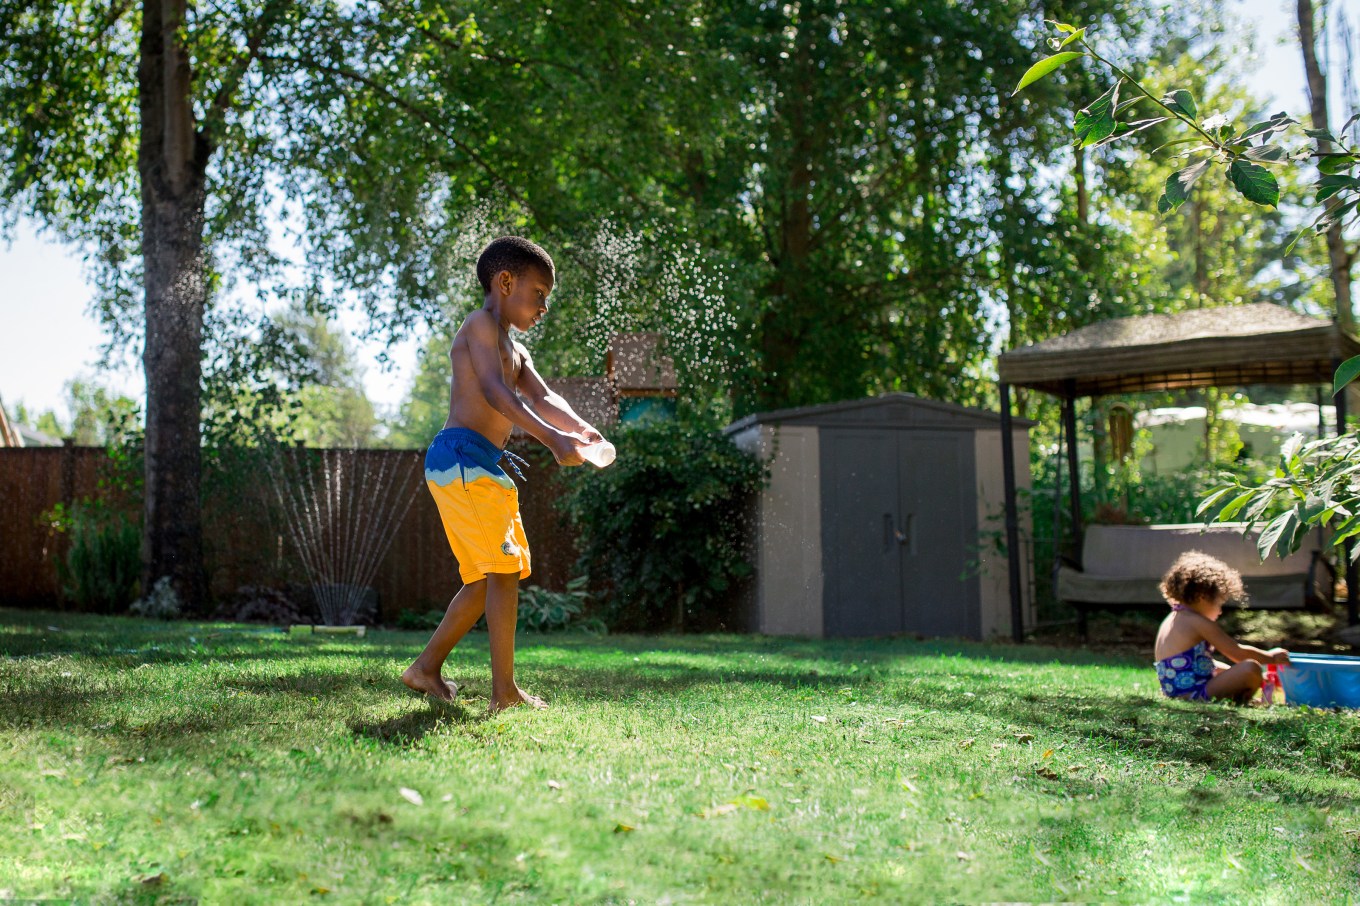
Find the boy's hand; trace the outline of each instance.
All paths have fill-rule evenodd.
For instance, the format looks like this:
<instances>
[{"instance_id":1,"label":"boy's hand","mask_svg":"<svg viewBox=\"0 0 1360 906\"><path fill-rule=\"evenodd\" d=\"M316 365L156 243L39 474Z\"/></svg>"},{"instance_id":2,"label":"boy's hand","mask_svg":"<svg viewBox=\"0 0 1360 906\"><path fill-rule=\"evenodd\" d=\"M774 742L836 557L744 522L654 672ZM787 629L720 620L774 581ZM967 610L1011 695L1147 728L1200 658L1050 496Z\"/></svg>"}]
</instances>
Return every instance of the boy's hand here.
<instances>
[{"instance_id":1,"label":"boy's hand","mask_svg":"<svg viewBox=\"0 0 1360 906\"><path fill-rule=\"evenodd\" d=\"M551 442L547 444L555 459L558 464L566 467L583 465L584 459L580 453L576 439L573 435L557 432L555 436L551 438Z\"/></svg>"},{"instance_id":2,"label":"boy's hand","mask_svg":"<svg viewBox=\"0 0 1360 906\"><path fill-rule=\"evenodd\" d=\"M1267 653L1271 658L1271 663L1277 665L1287 665L1291 664L1289 652L1285 649L1281 648L1270 649Z\"/></svg>"},{"instance_id":3,"label":"boy's hand","mask_svg":"<svg viewBox=\"0 0 1360 906\"><path fill-rule=\"evenodd\" d=\"M602 442L605 440L604 436L597 430L592 427L588 426L583 430L576 434L585 441L585 445L589 445Z\"/></svg>"}]
</instances>

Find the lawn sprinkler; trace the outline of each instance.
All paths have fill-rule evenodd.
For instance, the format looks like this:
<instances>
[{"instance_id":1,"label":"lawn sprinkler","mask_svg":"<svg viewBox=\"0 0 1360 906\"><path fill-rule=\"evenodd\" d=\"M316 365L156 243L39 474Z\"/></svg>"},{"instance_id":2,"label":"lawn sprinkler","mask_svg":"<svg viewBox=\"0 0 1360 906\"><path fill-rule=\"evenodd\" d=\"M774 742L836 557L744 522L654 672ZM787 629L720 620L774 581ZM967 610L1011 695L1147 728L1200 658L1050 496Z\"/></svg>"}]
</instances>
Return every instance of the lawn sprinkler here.
<instances>
[{"instance_id":1,"label":"lawn sprinkler","mask_svg":"<svg viewBox=\"0 0 1360 906\"><path fill-rule=\"evenodd\" d=\"M312 634L321 635L353 635L359 638L365 638L367 626L363 625L352 625L334 626L318 624L293 624L287 627L287 631L291 636Z\"/></svg>"}]
</instances>

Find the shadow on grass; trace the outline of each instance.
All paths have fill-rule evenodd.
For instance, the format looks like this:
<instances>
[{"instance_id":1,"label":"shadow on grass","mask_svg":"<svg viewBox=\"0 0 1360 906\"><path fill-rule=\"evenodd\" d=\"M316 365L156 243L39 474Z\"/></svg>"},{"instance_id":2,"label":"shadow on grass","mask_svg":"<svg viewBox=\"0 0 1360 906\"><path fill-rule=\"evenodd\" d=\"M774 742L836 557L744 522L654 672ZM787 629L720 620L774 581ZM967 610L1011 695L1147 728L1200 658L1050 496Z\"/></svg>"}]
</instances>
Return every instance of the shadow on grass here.
<instances>
[{"instance_id":1,"label":"shadow on grass","mask_svg":"<svg viewBox=\"0 0 1360 906\"><path fill-rule=\"evenodd\" d=\"M1156 690L1145 656L1108 656L1078 650L933 640L792 640L750 636L604 637L523 635L520 666L540 686L575 700L649 703L675 700L742 685L808 692L815 700L848 690L858 700L881 708L908 705L1008 733L1088 741L1113 752L1157 762L1184 762L1217 772L1295 767L1318 775L1353 779L1360 775L1360 724L1351 716L1165 701L1156 695L1132 693L1122 682L1103 693L1036 686L1036 667L1056 665L1146 669L1148 688ZM364 717L364 708L382 712L387 695L410 695L387 666L413 657L427 637L424 633L379 632L364 640L281 639L248 626L238 644L227 627L63 615L65 630L47 632L49 615L0 611L0 654L23 658L69 654L78 668L70 678L49 667L34 671L8 671L0 660L0 727L78 728L126 739L179 739L274 723L267 715L298 713L297 698L307 697L330 709L351 702L359 715L342 719L353 735L397 747L412 746L444 724L473 730L485 717L465 705L434 703L388 717ZM201 698L143 680L134 669L220 662L211 694ZM144 698L154 705L158 695L167 701L156 717L143 721L109 720L107 698ZM485 670L485 639L474 637L460 649L460 669ZM279 666L273 674L230 674L232 664L262 661ZM198 649L187 642L216 635L230 643ZM990 672L976 662L1016 666ZM240 699L215 694L233 690L243 693ZM1333 793L1318 793L1319 800L1337 801ZM355 658L349 670L337 655ZM325 657L327 669L317 669L317 657Z\"/></svg>"},{"instance_id":2,"label":"shadow on grass","mask_svg":"<svg viewBox=\"0 0 1360 906\"><path fill-rule=\"evenodd\" d=\"M426 697L424 708L381 720L354 720L349 723L350 731L357 737L369 739L399 748L409 748L440 727L448 725L468 725L484 722L485 714L475 714L459 703L444 703Z\"/></svg>"}]
</instances>

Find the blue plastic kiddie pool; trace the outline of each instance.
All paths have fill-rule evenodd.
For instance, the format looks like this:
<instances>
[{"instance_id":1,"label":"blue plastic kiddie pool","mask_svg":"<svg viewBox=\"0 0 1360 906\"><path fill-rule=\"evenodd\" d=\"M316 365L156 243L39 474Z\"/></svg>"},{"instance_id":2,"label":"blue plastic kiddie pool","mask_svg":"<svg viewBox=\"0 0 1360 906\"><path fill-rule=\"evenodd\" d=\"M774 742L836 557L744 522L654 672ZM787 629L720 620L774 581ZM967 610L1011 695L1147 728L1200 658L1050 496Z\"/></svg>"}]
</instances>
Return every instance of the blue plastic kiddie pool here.
<instances>
[{"instance_id":1,"label":"blue plastic kiddie pool","mask_svg":"<svg viewBox=\"0 0 1360 906\"><path fill-rule=\"evenodd\" d=\"M1313 707L1329 707L1360 708L1360 657L1351 656L1290 653L1291 665L1277 667L1286 703L1293 705L1307 705Z\"/></svg>"}]
</instances>

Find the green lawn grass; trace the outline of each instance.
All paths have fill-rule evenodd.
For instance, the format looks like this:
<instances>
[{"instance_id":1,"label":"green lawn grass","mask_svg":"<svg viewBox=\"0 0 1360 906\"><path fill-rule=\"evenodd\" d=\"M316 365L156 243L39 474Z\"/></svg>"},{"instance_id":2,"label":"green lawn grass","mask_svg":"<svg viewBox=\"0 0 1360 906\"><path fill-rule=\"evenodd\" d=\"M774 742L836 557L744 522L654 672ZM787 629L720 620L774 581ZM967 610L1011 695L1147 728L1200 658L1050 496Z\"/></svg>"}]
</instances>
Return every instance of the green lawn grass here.
<instances>
[{"instance_id":1,"label":"green lawn grass","mask_svg":"<svg viewBox=\"0 0 1360 906\"><path fill-rule=\"evenodd\" d=\"M1071 649L895 640L816 642L743 637L522 637L518 663L521 684L551 700L551 710L486 717L487 659L484 637L471 636L452 660L450 675L464 685L460 704L440 706L408 694L396 678L425 640L420 633L376 632L367 638L289 637L260 628L0 611L0 898L52 897L105 902L668 903L1029 901L1241 903L1349 902L1360 899L1360 722L1354 714L1174 703L1159 699L1148 657L1099 656Z\"/></svg>"}]
</instances>

